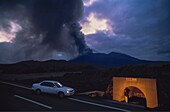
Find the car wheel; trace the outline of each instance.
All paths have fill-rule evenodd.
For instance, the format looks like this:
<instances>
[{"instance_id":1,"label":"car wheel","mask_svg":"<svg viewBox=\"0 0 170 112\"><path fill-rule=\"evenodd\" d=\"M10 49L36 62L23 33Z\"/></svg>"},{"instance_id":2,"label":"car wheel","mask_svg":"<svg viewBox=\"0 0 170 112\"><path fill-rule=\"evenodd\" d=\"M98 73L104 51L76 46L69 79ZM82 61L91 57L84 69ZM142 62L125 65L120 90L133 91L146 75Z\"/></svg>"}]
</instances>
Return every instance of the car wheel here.
<instances>
[{"instance_id":1,"label":"car wheel","mask_svg":"<svg viewBox=\"0 0 170 112\"><path fill-rule=\"evenodd\" d=\"M39 89L38 89L34 92L38 95L41 94L41 90Z\"/></svg>"},{"instance_id":2,"label":"car wheel","mask_svg":"<svg viewBox=\"0 0 170 112\"><path fill-rule=\"evenodd\" d=\"M59 98L63 98L64 97L64 93L63 92L59 92L58 95Z\"/></svg>"}]
</instances>

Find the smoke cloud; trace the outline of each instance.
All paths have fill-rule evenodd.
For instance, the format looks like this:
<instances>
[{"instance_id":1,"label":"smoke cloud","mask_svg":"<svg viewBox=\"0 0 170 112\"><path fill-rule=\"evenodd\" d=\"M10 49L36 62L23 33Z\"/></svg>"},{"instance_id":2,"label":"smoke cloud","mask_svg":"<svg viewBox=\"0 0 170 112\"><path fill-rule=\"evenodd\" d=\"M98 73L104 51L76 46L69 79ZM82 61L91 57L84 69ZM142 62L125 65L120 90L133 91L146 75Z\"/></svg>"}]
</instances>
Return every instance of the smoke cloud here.
<instances>
[{"instance_id":1,"label":"smoke cloud","mask_svg":"<svg viewBox=\"0 0 170 112\"><path fill-rule=\"evenodd\" d=\"M82 16L83 12L83 4L81 0L1 0L0 3L0 40L7 40L9 41L0 42L0 63L8 63L20 61L25 60L45 60L53 58L54 59L60 59L62 55L65 58L69 59L92 51L86 44L83 33L81 33L81 27L78 23ZM12 31L12 40L10 35ZM9 40L10 37L10 42Z\"/></svg>"}]
</instances>

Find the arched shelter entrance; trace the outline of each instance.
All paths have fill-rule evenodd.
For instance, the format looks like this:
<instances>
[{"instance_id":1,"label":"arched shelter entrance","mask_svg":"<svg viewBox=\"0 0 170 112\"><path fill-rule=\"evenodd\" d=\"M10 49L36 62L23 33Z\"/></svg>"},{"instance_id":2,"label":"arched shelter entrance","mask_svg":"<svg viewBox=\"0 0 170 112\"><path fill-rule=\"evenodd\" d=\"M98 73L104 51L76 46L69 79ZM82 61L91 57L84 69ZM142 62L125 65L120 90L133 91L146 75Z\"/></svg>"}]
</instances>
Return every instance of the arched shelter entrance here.
<instances>
[{"instance_id":1,"label":"arched shelter entrance","mask_svg":"<svg viewBox=\"0 0 170 112\"><path fill-rule=\"evenodd\" d=\"M126 102L125 100L126 98L124 97L128 95L128 102L131 103L138 104L151 108L158 107L158 101L157 92L156 79L144 78L135 78L117 77L113 77L113 94L113 100L122 101Z\"/></svg>"}]
</instances>

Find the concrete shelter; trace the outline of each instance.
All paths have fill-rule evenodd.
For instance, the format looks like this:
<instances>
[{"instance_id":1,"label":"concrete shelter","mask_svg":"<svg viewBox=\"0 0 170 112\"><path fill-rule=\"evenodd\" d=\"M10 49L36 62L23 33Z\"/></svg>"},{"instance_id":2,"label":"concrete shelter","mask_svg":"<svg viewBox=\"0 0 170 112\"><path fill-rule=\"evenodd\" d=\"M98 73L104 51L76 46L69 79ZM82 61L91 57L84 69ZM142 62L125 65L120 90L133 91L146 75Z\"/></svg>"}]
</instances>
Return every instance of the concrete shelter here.
<instances>
[{"instance_id":1,"label":"concrete shelter","mask_svg":"<svg viewBox=\"0 0 170 112\"><path fill-rule=\"evenodd\" d=\"M122 102L126 102L136 104L144 105L149 108L159 107L158 106L158 101L157 90L156 79L146 78L138 78L120 77L113 77L112 81L108 87L106 93L108 93L110 91L112 99L115 100Z\"/></svg>"}]
</instances>

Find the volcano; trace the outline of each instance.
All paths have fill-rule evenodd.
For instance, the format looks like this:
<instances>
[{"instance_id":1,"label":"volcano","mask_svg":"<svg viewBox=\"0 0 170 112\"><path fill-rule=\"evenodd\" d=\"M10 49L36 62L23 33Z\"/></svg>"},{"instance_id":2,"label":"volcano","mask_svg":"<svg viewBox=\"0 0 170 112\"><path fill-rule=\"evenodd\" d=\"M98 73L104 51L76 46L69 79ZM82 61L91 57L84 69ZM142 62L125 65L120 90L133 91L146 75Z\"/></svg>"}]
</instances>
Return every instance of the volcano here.
<instances>
[{"instance_id":1,"label":"volcano","mask_svg":"<svg viewBox=\"0 0 170 112\"><path fill-rule=\"evenodd\" d=\"M80 64L86 64L98 66L103 67L117 67L129 65L136 65L143 64L147 64L156 63L152 61L142 60L138 59L128 55L120 53L112 52L108 54L102 53L89 53L78 57L72 60L70 60L70 62Z\"/></svg>"}]
</instances>

